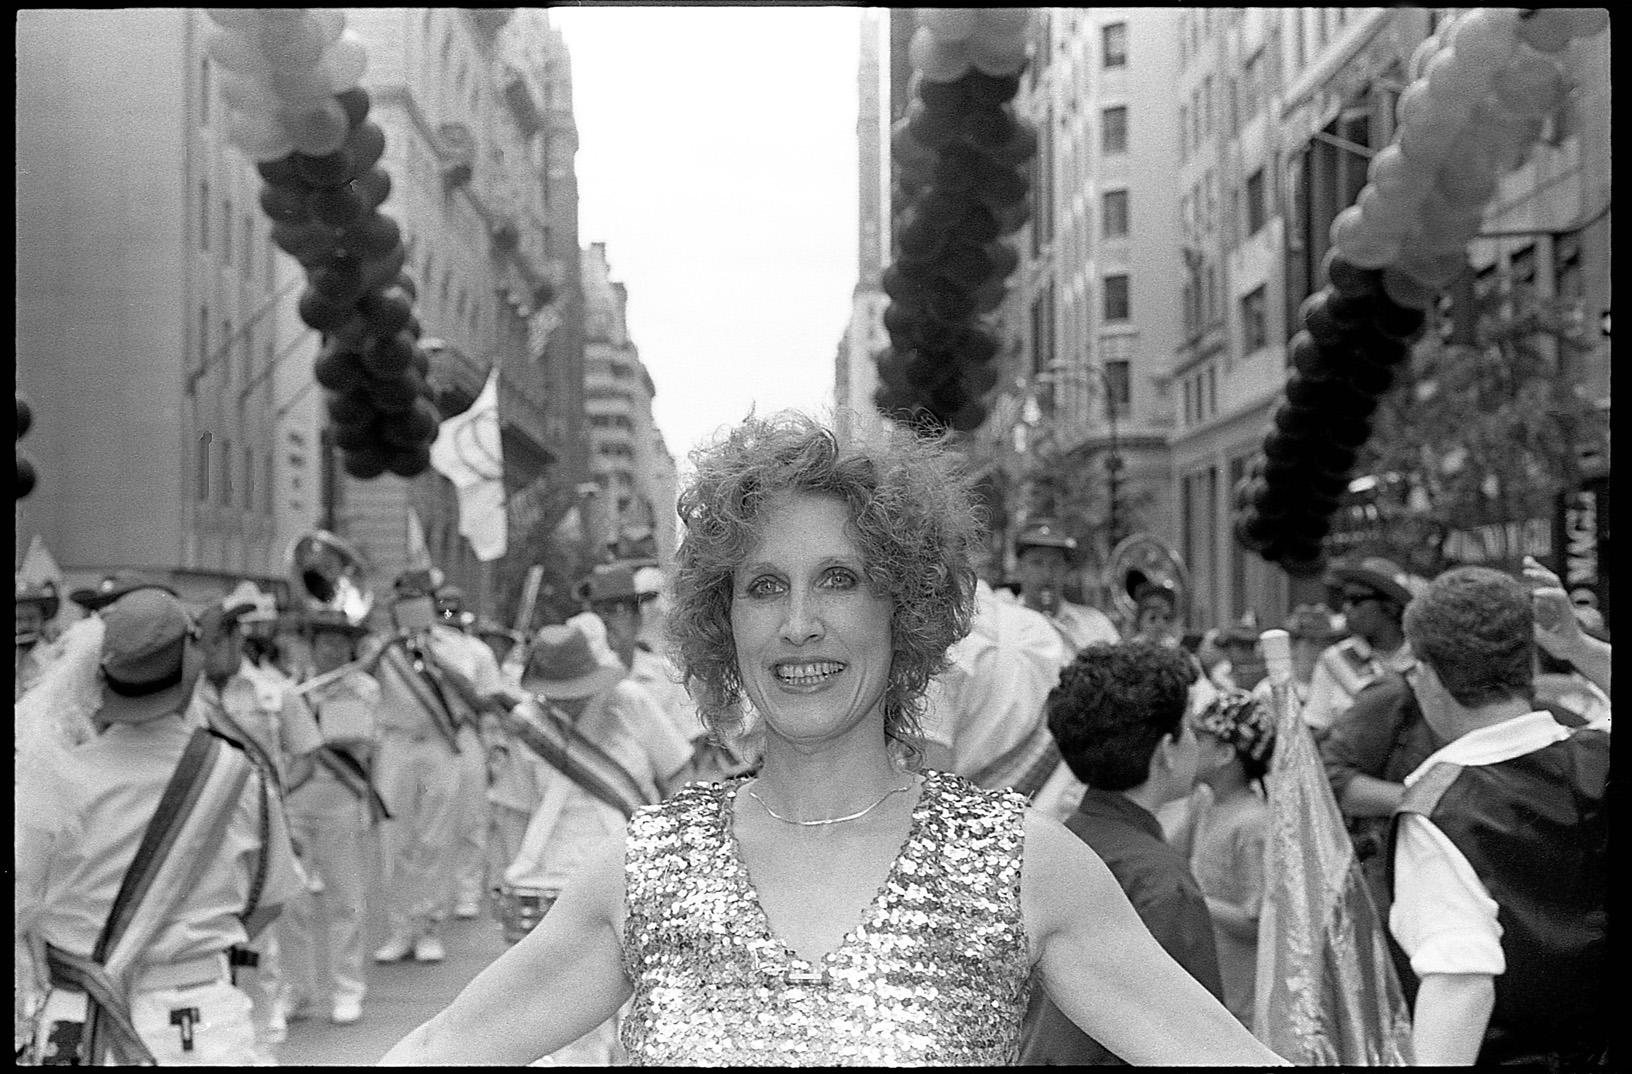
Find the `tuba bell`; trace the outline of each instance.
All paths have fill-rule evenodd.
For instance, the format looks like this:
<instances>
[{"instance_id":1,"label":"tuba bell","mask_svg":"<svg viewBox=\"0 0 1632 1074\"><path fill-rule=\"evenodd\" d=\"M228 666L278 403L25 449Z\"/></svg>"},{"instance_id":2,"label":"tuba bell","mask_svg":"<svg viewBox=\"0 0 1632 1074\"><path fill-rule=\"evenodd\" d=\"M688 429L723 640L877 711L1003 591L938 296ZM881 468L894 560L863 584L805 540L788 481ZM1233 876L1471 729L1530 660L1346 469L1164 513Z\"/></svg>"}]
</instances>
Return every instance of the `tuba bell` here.
<instances>
[{"instance_id":1,"label":"tuba bell","mask_svg":"<svg viewBox=\"0 0 1632 1074\"><path fill-rule=\"evenodd\" d=\"M1179 554L1153 533L1137 533L1123 539L1111 550L1105 571L1104 582L1129 637L1137 631L1140 596L1152 587L1167 593L1173 604L1175 625L1183 621L1186 609L1189 587L1188 572Z\"/></svg>"},{"instance_id":2,"label":"tuba bell","mask_svg":"<svg viewBox=\"0 0 1632 1074\"><path fill-rule=\"evenodd\" d=\"M363 626L372 607L373 597L366 580L366 560L352 545L328 531L314 530L299 537L290 544L286 557L292 583L303 612L322 611L339 612L354 626Z\"/></svg>"}]
</instances>

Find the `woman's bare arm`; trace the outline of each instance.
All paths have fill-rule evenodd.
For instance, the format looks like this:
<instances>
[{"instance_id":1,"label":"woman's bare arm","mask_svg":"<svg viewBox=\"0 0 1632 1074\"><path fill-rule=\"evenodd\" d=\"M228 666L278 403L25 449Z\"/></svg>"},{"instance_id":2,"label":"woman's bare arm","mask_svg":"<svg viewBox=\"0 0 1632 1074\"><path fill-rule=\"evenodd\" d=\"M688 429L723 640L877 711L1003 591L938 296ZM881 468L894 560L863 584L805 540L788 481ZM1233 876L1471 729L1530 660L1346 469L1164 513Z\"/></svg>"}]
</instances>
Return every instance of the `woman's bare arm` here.
<instances>
[{"instance_id":1,"label":"woman's bare arm","mask_svg":"<svg viewBox=\"0 0 1632 1074\"><path fill-rule=\"evenodd\" d=\"M579 875L535 929L483 971L441 1012L411 1032L382 1058L379 1065L523 1065L568 1044L612 1016L632 992L623 971L619 938L624 902L624 839L620 834L592 855Z\"/></svg>"},{"instance_id":2,"label":"woman's bare arm","mask_svg":"<svg viewBox=\"0 0 1632 1074\"><path fill-rule=\"evenodd\" d=\"M1060 824L1034 811L1028 814L1022 875L1022 909L1044 987L1057 1007L1083 1030L1125 1061L1138 1065L1288 1065L1286 1061L1253 1037L1227 1009L1168 955L1148 931L1102 859Z\"/></svg>"}]
</instances>

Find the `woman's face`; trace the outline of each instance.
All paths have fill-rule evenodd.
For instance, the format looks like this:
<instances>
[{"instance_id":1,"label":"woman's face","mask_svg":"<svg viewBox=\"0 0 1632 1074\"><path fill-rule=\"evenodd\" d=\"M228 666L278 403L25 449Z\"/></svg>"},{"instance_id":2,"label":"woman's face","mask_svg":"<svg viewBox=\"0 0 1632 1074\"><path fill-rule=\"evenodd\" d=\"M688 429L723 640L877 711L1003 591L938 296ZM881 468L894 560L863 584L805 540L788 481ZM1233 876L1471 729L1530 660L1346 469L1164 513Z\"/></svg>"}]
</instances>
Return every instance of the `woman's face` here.
<instances>
[{"instance_id":1,"label":"woman's face","mask_svg":"<svg viewBox=\"0 0 1632 1074\"><path fill-rule=\"evenodd\" d=\"M763 721L768 736L801 745L815 745L840 738L882 718L882 702L891 665L891 599L875 596L866 585L863 558L850 534L848 506L836 498L806 494L787 494L774 498L765 509L762 539L734 574L731 619L739 670L746 694Z\"/></svg>"}]
</instances>

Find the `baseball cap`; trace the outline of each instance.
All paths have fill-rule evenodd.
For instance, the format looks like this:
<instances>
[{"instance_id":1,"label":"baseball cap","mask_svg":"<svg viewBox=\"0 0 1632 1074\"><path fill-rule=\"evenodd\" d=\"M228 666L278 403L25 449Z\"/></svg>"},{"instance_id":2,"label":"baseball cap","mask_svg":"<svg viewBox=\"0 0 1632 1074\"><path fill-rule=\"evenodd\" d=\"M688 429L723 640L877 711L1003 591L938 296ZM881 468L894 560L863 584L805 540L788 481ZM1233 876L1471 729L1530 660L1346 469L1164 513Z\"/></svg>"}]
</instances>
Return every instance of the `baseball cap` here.
<instances>
[{"instance_id":1,"label":"baseball cap","mask_svg":"<svg viewBox=\"0 0 1632 1074\"><path fill-rule=\"evenodd\" d=\"M202 666L197 647L187 643L195 633L194 621L178 598L158 588L144 587L129 592L107 605L102 614L104 630L101 654L102 703L98 718L104 723L141 723L181 709L186 703Z\"/></svg>"}]
</instances>

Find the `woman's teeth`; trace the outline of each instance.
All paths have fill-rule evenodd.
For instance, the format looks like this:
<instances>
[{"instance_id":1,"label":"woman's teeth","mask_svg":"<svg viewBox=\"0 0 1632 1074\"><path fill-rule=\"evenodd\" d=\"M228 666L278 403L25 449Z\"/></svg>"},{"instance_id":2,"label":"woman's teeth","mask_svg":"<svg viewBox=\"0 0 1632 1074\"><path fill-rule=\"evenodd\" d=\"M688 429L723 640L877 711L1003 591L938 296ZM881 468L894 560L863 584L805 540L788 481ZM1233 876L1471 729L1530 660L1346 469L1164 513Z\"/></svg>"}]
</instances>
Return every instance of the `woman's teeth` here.
<instances>
[{"instance_id":1,"label":"woman's teeth","mask_svg":"<svg viewBox=\"0 0 1632 1074\"><path fill-rule=\"evenodd\" d=\"M842 671L845 666L841 663L829 661L822 661L798 664L785 664L777 667L776 674L779 681L792 685L809 685L814 684Z\"/></svg>"}]
</instances>

